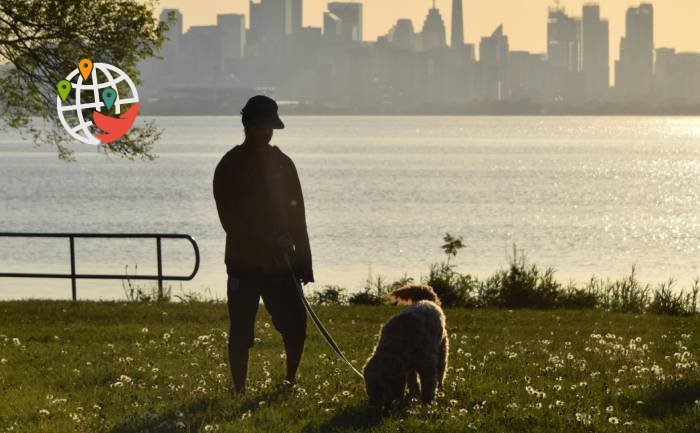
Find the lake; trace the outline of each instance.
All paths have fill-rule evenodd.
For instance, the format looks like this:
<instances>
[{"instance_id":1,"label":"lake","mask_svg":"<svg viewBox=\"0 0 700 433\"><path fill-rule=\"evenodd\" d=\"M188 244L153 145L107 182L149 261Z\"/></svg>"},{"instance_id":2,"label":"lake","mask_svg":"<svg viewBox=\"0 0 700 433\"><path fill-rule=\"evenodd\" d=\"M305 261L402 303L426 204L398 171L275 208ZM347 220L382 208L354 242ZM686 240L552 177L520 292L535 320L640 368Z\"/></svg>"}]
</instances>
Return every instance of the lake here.
<instances>
[{"instance_id":1,"label":"lake","mask_svg":"<svg viewBox=\"0 0 700 433\"><path fill-rule=\"evenodd\" d=\"M635 265L640 279L655 283L675 276L685 287L700 271L700 118L664 117L286 117L287 129L278 132L272 141L295 160L304 190L317 285L336 284L357 290L370 275L397 278L406 273L417 278L427 273L431 263L445 259L440 247L445 232L463 236L466 246L453 261L460 271L485 276L507 265L514 243L536 264L555 267L561 280L585 281L592 275L622 277ZM173 293L205 290L212 296L225 296L224 234L219 224L211 189L213 171L222 154L243 139L239 119L234 117L154 117L163 132L154 162L130 161L106 156L87 145L75 144L77 163L59 162L52 147L36 147L10 130L0 135L0 231L155 232L189 233L198 240L202 253L202 266L194 281L173 285ZM140 273L156 273L155 241L76 240L78 272L132 273L136 264ZM0 267L1 271L68 272L68 240L0 239ZM0 279L0 298L70 298L69 280ZM189 274L193 263L190 246L184 241L164 241L165 273ZM82 281L78 281L79 299L124 298L120 281Z\"/></svg>"}]
</instances>

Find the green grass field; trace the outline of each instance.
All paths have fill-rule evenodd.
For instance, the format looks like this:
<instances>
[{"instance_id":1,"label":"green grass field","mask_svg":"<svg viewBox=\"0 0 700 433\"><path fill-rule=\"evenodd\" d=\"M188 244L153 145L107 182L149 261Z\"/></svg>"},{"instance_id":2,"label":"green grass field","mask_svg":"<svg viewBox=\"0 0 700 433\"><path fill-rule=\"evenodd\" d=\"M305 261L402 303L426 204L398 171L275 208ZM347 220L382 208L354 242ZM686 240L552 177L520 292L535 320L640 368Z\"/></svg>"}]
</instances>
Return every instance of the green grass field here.
<instances>
[{"instance_id":1,"label":"green grass field","mask_svg":"<svg viewBox=\"0 0 700 433\"><path fill-rule=\"evenodd\" d=\"M700 317L614 314L595 310L569 311L446 310L451 341L449 370L445 388L434 405L426 407L410 400L385 413L367 407L363 383L332 355L311 326L298 384L292 390L280 386L284 363L281 340L262 309L258 320L256 345L252 353L248 395L238 397L231 396L226 356L227 311L222 304L134 303L82 303L29 301L0 303L0 432L328 432L339 431L410 432L502 432L506 431L551 432L700 432ZM362 366L374 345L379 326L396 311L394 307L319 307L318 312L350 359Z\"/></svg>"}]
</instances>

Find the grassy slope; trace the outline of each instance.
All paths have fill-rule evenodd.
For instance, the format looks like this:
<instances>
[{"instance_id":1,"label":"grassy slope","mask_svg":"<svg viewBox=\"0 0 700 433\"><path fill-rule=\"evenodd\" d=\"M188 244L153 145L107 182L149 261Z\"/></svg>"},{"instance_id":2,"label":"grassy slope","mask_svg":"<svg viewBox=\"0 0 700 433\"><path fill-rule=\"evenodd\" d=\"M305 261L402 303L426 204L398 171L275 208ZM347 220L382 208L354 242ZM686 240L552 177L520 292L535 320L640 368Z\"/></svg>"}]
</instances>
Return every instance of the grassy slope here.
<instances>
[{"instance_id":1,"label":"grassy slope","mask_svg":"<svg viewBox=\"0 0 700 433\"><path fill-rule=\"evenodd\" d=\"M445 393L432 408L409 402L384 415L367 407L363 383L333 358L312 328L297 388L285 391L277 387L283 368L281 341L264 312L259 315L257 334L259 340L253 352L249 394L243 398L231 397L225 356L227 313L224 305L140 304L37 302L0 302L0 432L11 431L157 432L214 431L256 432L295 431L313 432L342 431L505 431L700 431L700 369L698 365L700 317L684 318L624 315L592 311L561 311L447 310L452 343ZM390 307L320 307L319 314L351 359L362 365L371 350L380 324L396 311Z\"/></svg>"}]
</instances>

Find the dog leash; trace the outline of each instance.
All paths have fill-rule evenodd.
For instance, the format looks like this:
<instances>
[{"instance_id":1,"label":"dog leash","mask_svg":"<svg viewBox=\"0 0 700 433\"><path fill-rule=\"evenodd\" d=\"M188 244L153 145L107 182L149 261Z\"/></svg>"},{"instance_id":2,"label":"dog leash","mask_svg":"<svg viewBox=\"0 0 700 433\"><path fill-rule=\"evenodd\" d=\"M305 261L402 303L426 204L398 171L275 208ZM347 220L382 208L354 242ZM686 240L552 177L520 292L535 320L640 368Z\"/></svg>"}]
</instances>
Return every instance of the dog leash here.
<instances>
[{"instance_id":1,"label":"dog leash","mask_svg":"<svg viewBox=\"0 0 700 433\"><path fill-rule=\"evenodd\" d=\"M343 361L351 368L353 372L357 374L360 378L364 379L363 374L355 368L351 362L346 358L333 338L324 326L307 300L305 296L302 288L295 274L287 253L285 252L284 256L286 264L289 268L298 293L306 310L311 317L317 329L324 338L327 343L338 356Z\"/></svg>"}]
</instances>

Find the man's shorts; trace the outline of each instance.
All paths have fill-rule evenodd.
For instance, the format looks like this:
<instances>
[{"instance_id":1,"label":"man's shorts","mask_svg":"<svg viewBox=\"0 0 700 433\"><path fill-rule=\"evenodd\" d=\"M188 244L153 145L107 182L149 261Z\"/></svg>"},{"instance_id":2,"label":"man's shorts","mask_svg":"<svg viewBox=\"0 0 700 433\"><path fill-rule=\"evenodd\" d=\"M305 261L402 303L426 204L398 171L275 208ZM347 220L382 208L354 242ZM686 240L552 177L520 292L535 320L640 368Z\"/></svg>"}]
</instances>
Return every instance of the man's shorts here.
<instances>
[{"instance_id":1,"label":"man's shorts","mask_svg":"<svg viewBox=\"0 0 700 433\"><path fill-rule=\"evenodd\" d=\"M248 276L241 278L236 278L229 276L227 293L228 297L228 307L230 320L229 347L231 351L247 350L253 346L255 322L260 299L262 298L265 306L271 316L273 324L280 333L287 344L303 344L306 336L306 312L291 276L268 276L261 274L257 276Z\"/></svg>"}]
</instances>

